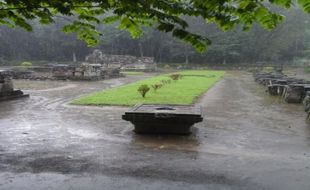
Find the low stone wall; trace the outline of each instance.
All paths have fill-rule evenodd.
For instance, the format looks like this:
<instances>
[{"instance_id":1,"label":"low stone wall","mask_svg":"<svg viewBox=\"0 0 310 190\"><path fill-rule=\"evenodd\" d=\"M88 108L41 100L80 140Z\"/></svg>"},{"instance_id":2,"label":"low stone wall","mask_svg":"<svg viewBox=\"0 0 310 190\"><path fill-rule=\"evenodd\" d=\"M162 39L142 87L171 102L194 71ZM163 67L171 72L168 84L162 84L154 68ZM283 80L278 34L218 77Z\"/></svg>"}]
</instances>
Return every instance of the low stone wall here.
<instances>
[{"instance_id":1,"label":"low stone wall","mask_svg":"<svg viewBox=\"0 0 310 190\"><path fill-rule=\"evenodd\" d=\"M86 63L78 66L74 65L55 65L51 68L50 66L46 68L42 67L35 71L32 68L28 70L20 70L16 69L11 71L10 74L13 79L39 80L99 80L111 78L121 77L120 68L118 67L105 68L100 65L94 65Z\"/></svg>"}]
</instances>

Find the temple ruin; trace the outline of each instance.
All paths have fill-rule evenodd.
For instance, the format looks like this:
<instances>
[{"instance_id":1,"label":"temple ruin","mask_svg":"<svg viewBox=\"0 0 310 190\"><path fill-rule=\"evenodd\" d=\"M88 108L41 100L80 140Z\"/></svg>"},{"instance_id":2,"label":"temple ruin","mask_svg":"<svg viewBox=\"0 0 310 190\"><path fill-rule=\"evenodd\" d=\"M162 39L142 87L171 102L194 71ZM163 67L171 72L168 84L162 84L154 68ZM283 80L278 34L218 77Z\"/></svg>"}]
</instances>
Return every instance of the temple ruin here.
<instances>
[{"instance_id":1,"label":"temple ruin","mask_svg":"<svg viewBox=\"0 0 310 190\"><path fill-rule=\"evenodd\" d=\"M106 67L114 67L112 68L118 67L122 70L141 71L148 72L152 71L156 71L156 63L152 57L138 57L127 55L119 55L103 54L103 52L97 49L96 50L95 49L91 55L86 56L86 62L92 63L96 63L104 65Z\"/></svg>"}]
</instances>

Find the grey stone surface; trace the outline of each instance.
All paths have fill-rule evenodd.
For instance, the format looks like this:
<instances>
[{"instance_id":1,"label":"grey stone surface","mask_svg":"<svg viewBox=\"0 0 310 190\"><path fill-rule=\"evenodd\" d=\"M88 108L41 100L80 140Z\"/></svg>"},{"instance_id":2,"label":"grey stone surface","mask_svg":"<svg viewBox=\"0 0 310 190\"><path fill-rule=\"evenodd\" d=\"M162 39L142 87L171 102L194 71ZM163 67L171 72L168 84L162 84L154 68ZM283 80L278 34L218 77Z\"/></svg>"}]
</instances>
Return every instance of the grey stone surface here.
<instances>
[{"instance_id":1,"label":"grey stone surface","mask_svg":"<svg viewBox=\"0 0 310 190\"><path fill-rule=\"evenodd\" d=\"M24 93L20 90L14 90L14 87L12 79L12 75L11 71L8 71L0 70L0 101L6 101L6 100L18 98L23 97L28 97L28 95L24 95Z\"/></svg>"}]
</instances>

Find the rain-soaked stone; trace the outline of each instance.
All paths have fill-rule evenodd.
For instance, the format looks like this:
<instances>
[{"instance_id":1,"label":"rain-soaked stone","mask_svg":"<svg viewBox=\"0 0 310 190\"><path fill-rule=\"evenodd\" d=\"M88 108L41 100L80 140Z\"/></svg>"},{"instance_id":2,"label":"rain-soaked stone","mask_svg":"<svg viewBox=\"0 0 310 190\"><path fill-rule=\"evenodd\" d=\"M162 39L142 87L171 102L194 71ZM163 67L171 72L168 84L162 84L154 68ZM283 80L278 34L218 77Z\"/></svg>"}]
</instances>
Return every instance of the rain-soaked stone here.
<instances>
[{"instance_id":1,"label":"rain-soaked stone","mask_svg":"<svg viewBox=\"0 0 310 190\"><path fill-rule=\"evenodd\" d=\"M278 95L278 85L268 85L268 91L270 95Z\"/></svg>"},{"instance_id":2,"label":"rain-soaked stone","mask_svg":"<svg viewBox=\"0 0 310 190\"><path fill-rule=\"evenodd\" d=\"M306 84L291 84L284 87L286 88L284 96L284 100L289 103L301 103L303 99L305 96L306 92L310 90L310 85Z\"/></svg>"},{"instance_id":3,"label":"rain-soaked stone","mask_svg":"<svg viewBox=\"0 0 310 190\"><path fill-rule=\"evenodd\" d=\"M307 119L310 120L310 92L309 90L306 94L306 95L303 102L305 110L306 113L307 111Z\"/></svg>"},{"instance_id":4,"label":"rain-soaked stone","mask_svg":"<svg viewBox=\"0 0 310 190\"><path fill-rule=\"evenodd\" d=\"M195 106L157 105L139 104L134 107L129 111L125 112L125 114L121 117L125 120L129 121L134 125L136 133L163 134L180 134L185 135L191 133L190 129L194 124L202 121L203 119L201 113L201 108Z\"/></svg>"},{"instance_id":5,"label":"rain-soaked stone","mask_svg":"<svg viewBox=\"0 0 310 190\"><path fill-rule=\"evenodd\" d=\"M23 97L27 97L30 96L25 94L20 90L14 90L14 87L11 76L11 72L9 71L4 70L0 70L0 101L1 101L18 98Z\"/></svg>"},{"instance_id":6,"label":"rain-soaked stone","mask_svg":"<svg viewBox=\"0 0 310 190\"><path fill-rule=\"evenodd\" d=\"M287 81L285 80L275 80L277 81L273 81L272 84L268 85L268 91L270 95L282 95L285 87L287 83Z\"/></svg>"}]
</instances>

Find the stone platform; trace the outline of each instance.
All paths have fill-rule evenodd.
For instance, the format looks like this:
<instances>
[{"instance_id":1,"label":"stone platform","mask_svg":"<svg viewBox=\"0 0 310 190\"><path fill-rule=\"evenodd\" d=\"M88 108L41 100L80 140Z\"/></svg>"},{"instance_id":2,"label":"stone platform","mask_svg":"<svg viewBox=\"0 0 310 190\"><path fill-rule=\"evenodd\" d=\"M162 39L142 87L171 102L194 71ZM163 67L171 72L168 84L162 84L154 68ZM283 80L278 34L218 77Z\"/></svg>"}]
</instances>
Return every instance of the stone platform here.
<instances>
[{"instance_id":1,"label":"stone platform","mask_svg":"<svg viewBox=\"0 0 310 190\"><path fill-rule=\"evenodd\" d=\"M131 122L135 127L134 131L137 133L162 134L178 134L185 135L191 133L190 129L194 124L202 121L203 120L201 112L201 108L196 106L174 105L163 105L143 104L139 104L134 107L130 110L126 112L122 117L123 119Z\"/></svg>"}]
</instances>

